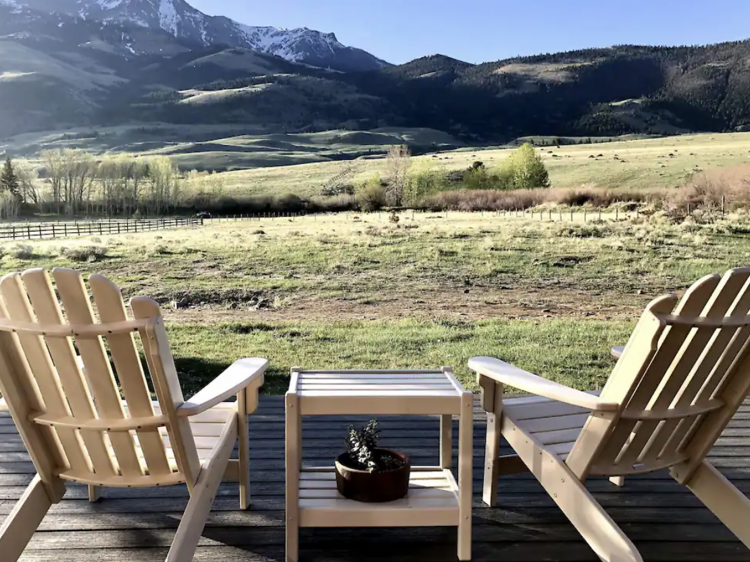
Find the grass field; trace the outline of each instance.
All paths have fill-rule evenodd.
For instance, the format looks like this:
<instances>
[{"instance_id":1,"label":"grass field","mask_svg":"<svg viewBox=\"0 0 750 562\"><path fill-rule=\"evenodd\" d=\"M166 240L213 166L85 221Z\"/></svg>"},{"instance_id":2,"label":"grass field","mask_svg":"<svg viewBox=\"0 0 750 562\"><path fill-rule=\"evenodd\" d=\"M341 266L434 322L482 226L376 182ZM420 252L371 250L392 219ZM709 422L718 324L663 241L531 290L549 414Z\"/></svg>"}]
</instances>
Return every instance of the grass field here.
<instances>
[{"instance_id":1,"label":"grass field","mask_svg":"<svg viewBox=\"0 0 750 562\"><path fill-rule=\"evenodd\" d=\"M691 172L729 166L750 161L750 133L688 135L655 139L632 140L580 145L564 145L559 148L552 147L539 147L554 187L569 188L588 186L612 189L644 189L682 186ZM329 162L234 171L222 175L227 191L239 195L258 195L295 193L299 195L315 195L327 179L334 176L346 167L354 166L353 183L360 182L375 173L385 173L385 161L381 159L362 159L351 162ZM508 158L515 148L479 149L468 148L412 158L416 169L421 166L433 166L444 171L467 169L476 161L481 161L490 166L498 164Z\"/></svg>"},{"instance_id":2,"label":"grass field","mask_svg":"<svg viewBox=\"0 0 750 562\"><path fill-rule=\"evenodd\" d=\"M123 287L126 296L151 295L164 305L185 390L190 392L220 372L238 356L259 355L272 360L267 392L283 392L289 367L432 367L451 364L465 383L474 386L465 363L473 355L496 355L525 368L580 388L601 387L612 365L608 348L623 343L646 302L663 293L682 290L702 275L748 264L750 221L738 216L707 224L672 224L660 215L628 221L576 224L453 213L449 215L405 213L397 225L389 222L386 214L328 216L221 223L201 228L79 240L33 242L21 253L10 243L1 264L4 273L34 267L76 267L88 273L104 273ZM84 263L71 262L61 247L105 246L107 257Z\"/></svg>"},{"instance_id":3,"label":"grass field","mask_svg":"<svg viewBox=\"0 0 750 562\"><path fill-rule=\"evenodd\" d=\"M136 126L100 128L95 133L85 128L68 131L23 134L1 143L0 148L32 159L42 150L52 148L81 148L97 154L129 153L142 156L168 155L183 169L217 170L223 172L215 176L227 194L241 196L294 194L307 196L316 195L327 182L345 170L349 171L346 182L356 184L378 172L386 175L383 154L391 145L407 143L424 148L461 145L459 141L444 133L428 129L407 129L385 128L367 132L334 131L306 134L274 134L259 128L224 125L183 126L154 123ZM685 135L661 138L612 140L590 144L539 147L554 186L564 188L587 186L611 189L646 189L681 186L690 172L719 168L748 162L750 158L750 133ZM513 152L513 147L465 147L412 158L414 170L429 166L445 172L466 169L479 160L490 166L499 164ZM539 137L536 142L552 140Z\"/></svg>"}]
</instances>

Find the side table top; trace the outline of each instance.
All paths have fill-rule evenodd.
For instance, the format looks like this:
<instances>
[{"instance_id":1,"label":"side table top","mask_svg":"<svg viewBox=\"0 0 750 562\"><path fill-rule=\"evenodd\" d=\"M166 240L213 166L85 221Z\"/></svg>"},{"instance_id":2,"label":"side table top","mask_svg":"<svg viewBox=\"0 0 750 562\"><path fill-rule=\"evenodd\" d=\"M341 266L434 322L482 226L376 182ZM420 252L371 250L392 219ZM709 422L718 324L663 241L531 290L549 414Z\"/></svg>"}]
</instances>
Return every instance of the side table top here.
<instances>
[{"instance_id":1,"label":"side table top","mask_svg":"<svg viewBox=\"0 0 750 562\"><path fill-rule=\"evenodd\" d=\"M461 399L467 392L456 379L450 367L428 370L312 370L292 369L289 392L298 395L302 415L330 414L428 414L446 414L459 412Z\"/></svg>"}]
</instances>

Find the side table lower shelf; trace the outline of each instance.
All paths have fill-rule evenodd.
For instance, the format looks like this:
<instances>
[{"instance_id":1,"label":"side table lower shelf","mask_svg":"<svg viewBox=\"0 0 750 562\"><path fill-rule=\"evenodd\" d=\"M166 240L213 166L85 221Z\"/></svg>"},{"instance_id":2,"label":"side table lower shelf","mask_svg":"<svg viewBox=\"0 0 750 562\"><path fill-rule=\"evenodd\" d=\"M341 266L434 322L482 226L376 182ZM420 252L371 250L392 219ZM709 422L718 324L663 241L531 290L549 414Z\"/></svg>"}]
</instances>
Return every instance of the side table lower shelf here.
<instances>
[{"instance_id":1,"label":"side table lower shelf","mask_svg":"<svg viewBox=\"0 0 750 562\"><path fill-rule=\"evenodd\" d=\"M438 467L412 467L408 496L403 499L386 503L362 503L347 499L340 495L336 487L335 470L331 468L301 468L299 484L299 527L402 527L457 526L459 522L459 506L458 487L451 470Z\"/></svg>"}]
</instances>

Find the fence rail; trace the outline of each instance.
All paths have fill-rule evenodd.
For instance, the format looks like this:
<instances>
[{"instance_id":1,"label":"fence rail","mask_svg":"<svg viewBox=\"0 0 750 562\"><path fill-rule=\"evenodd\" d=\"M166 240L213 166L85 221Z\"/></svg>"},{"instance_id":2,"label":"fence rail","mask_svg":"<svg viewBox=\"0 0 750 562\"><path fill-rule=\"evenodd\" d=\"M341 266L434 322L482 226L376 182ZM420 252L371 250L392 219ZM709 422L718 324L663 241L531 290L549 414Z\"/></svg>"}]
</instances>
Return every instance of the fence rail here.
<instances>
[{"instance_id":1,"label":"fence rail","mask_svg":"<svg viewBox=\"0 0 750 562\"><path fill-rule=\"evenodd\" d=\"M0 240L33 240L63 238L88 235L108 235L143 232L161 230L172 228L199 226L203 223L202 219L193 217L187 218L147 219L134 219L88 222L45 222L21 224L17 224L10 226L0 226Z\"/></svg>"}]
</instances>

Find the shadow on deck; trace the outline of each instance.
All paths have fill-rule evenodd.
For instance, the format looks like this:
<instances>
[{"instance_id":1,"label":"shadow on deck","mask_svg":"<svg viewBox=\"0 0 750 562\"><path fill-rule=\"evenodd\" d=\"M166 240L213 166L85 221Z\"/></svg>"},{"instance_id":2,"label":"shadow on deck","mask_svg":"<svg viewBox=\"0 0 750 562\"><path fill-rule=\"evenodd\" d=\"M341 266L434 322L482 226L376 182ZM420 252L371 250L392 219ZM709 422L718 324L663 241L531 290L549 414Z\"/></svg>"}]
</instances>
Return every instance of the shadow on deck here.
<instances>
[{"instance_id":1,"label":"shadow on deck","mask_svg":"<svg viewBox=\"0 0 750 562\"><path fill-rule=\"evenodd\" d=\"M87 562L112 561L156 561L164 559L188 500L185 486L148 489L105 489L100 503L89 504L84 486L71 486L64 500L50 511L22 557L23 561ZM604 479L592 478L587 486L636 545L647 562L719 562L750 561L750 552L685 488L674 483L666 472L626 479L625 488L617 488ZM240 511L237 484L222 484L194 560L224 562L270 562L284 560L284 426L283 397L265 396L251 422L252 508L246 512ZM474 445L474 504L473 561L524 562L554 561L578 562L599 560L530 474L501 478L498 508L488 508L481 503L485 430L483 413L476 409ZM380 560L426 562L456 562L456 528L411 528L407 529L302 529L300 536L300 556L302 561L353 562ZM9 414L0 412L0 521L7 516L35 472ZM384 445L407 452L418 465L438 465L439 429L437 418L419 417L380 418ZM745 403L710 454L711 461L746 494L750 494L750 403ZM365 419L320 417L303 421L305 464L327 466L342 449L347 424ZM503 454L511 453L506 444Z\"/></svg>"}]
</instances>

